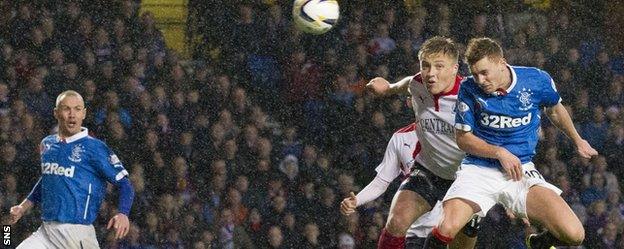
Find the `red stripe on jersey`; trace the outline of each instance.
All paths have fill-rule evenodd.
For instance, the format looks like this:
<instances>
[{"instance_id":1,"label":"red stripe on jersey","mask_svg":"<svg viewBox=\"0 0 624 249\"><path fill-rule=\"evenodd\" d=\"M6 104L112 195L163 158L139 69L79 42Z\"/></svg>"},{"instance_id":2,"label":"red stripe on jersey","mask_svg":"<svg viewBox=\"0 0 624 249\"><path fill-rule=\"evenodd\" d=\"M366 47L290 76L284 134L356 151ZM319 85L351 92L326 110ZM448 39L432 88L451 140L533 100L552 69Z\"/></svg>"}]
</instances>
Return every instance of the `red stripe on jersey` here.
<instances>
[{"instance_id":1,"label":"red stripe on jersey","mask_svg":"<svg viewBox=\"0 0 624 249\"><path fill-rule=\"evenodd\" d=\"M417 157L416 156L420 153L421 149L421 145L420 142L417 142L416 147L413 152L412 157L413 159Z\"/></svg>"},{"instance_id":2,"label":"red stripe on jersey","mask_svg":"<svg viewBox=\"0 0 624 249\"><path fill-rule=\"evenodd\" d=\"M416 129L416 123L412 123L399 129L394 133L405 133L413 131Z\"/></svg>"},{"instance_id":3,"label":"red stripe on jersey","mask_svg":"<svg viewBox=\"0 0 624 249\"><path fill-rule=\"evenodd\" d=\"M413 80L414 80L419 83L423 84L423 80L420 72L418 73L415 75L414 74Z\"/></svg>"},{"instance_id":4,"label":"red stripe on jersey","mask_svg":"<svg viewBox=\"0 0 624 249\"><path fill-rule=\"evenodd\" d=\"M453 87L450 91L443 93L433 95L434 99L435 111L439 111L439 98L450 95L456 95L458 94L461 82L463 79L464 78L458 75L457 74Z\"/></svg>"}]
</instances>

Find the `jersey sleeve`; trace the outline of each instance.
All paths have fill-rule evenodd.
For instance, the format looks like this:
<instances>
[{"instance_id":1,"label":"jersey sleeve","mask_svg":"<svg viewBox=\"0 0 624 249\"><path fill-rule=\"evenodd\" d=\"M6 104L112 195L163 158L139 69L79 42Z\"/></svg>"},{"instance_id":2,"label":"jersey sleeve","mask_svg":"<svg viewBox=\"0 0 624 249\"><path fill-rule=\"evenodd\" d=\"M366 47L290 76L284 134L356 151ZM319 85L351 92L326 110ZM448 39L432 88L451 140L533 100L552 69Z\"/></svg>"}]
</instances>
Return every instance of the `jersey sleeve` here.
<instances>
[{"instance_id":1,"label":"jersey sleeve","mask_svg":"<svg viewBox=\"0 0 624 249\"><path fill-rule=\"evenodd\" d=\"M474 109L475 111L475 102L466 84L462 84L459 91L455 108L455 129L461 130L467 132L472 131L475 124Z\"/></svg>"},{"instance_id":2,"label":"jersey sleeve","mask_svg":"<svg viewBox=\"0 0 624 249\"><path fill-rule=\"evenodd\" d=\"M401 171L400 166L400 154L397 148L397 136L393 135L388 143L382 162L376 167L377 177L378 177L387 182L392 182L396 177L400 175Z\"/></svg>"},{"instance_id":3,"label":"jersey sleeve","mask_svg":"<svg viewBox=\"0 0 624 249\"><path fill-rule=\"evenodd\" d=\"M116 184L128 174L126 170L119 159L107 145L102 142L96 142L94 148L92 161L97 171L102 175L110 182Z\"/></svg>"},{"instance_id":4,"label":"jersey sleeve","mask_svg":"<svg viewBox=\"0 0 624 249\"><path fill-rule=\"evenodd\" d=\"M556 88L555 82L554 81L550 75L546 72L545 71L541 71L543 77L542 80L543 90L541 96L541 101L540 105L542 106L549 107L553 106L557 104L562 100Z\"/></svg>"}]
</instances>

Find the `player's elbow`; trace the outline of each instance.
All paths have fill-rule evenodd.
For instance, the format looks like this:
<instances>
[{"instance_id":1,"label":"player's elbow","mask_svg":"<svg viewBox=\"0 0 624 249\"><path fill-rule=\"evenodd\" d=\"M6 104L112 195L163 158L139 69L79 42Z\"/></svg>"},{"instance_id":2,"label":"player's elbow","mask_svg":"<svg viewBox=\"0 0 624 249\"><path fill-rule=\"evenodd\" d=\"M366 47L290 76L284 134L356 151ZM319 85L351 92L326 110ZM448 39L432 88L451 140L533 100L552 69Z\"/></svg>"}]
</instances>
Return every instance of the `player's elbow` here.
<instances>
[{"instance_id":1,"label":"player's elbow","mask_svg":"<svg viewBox=\"0 0 624 249\"><path fill-rule=\"evenodd\" d=\"M467 132L465 132L457 130L456 133L455 139L459 149L465 151L466 151L467 147L469 143L467 142L468 138L467 136Z\"/></svg>"}]
</instances>

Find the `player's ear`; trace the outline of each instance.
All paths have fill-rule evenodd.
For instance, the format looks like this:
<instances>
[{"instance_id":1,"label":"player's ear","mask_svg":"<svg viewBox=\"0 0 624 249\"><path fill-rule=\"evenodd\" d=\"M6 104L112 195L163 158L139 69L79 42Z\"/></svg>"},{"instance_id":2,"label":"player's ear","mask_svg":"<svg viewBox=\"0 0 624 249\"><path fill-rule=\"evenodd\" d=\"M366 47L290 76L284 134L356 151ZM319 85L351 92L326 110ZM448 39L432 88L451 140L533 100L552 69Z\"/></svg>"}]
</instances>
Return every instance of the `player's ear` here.
<instances>
[{"instance_id":1,"label":"player's ear","mask_svg":"<svg viewBox=\"0 0 624 249\"><path fill-rule=\"evenodd\" d=\"M454 74L458 74L459 66L459 64L457 63L453 65L453 70Z\"/></svg>"}]
</instances>

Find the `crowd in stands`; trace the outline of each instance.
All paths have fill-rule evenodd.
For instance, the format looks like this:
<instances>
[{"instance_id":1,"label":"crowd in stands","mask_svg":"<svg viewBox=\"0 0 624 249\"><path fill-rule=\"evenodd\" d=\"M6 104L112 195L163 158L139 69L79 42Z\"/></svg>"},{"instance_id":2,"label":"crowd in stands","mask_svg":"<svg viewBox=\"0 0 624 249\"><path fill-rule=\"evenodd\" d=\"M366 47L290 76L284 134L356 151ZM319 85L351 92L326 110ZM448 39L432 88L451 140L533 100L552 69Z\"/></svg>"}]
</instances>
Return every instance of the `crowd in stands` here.
<instances>
[{"instance_id":1,"label":"crowd in stands","mask_svg":"<svg viewBox=\"0 0 624 249\"><path fill-rule=\"evenodd\" d=\"M624 200L622 196L624 148L624 47L617 23L623 17L607 11L624 5L600 0L589 14L565 3L535 6L514 1L470 1L464 5L434 1L340 1L342 14L337 26L324 36L305 35L293 27L290 16L291 1L190 1L190 8L199 16L196 29L202 30L202 44L188 60L168 48L151 12L139 12L139 1L1 1L0 36L0 209L3 218L10 207L22 201L40 175L38 152L40 139L54 132L56 122L52 114L56 96L65 89L76 89L85 99L88 114L84 124L93 136L106 141L124 163L136 192L128 237L117 242L105 225L116 210L116 189L111 187L95 225L101 248L374 248L386 220L390 201L399 183L394 183L383 197L358 209L352 216L339 214L339 201L364 187L373 177L393 132L415 120L412 110L405 105L405 96L374 97L363 88L370 78L380 76L393 81L419 72L417 52L424 40L436 34L451 37L463 47L470 37L489 36L502 41L509 64L542 67L551 74L582 136L601 154L591 160L581 159L570 141L545 119L535 162L544 177L564 191L562 195L586 226L585 248L624 248ZM491 211L480 230L477 248L523 248L523 237L529 229L499 206ZM34 210L13 227L15 241L21 241L40 225L39 211ZM462 63L462 75L470 75L466 66Z\"/></svg>"}]
</instances>

